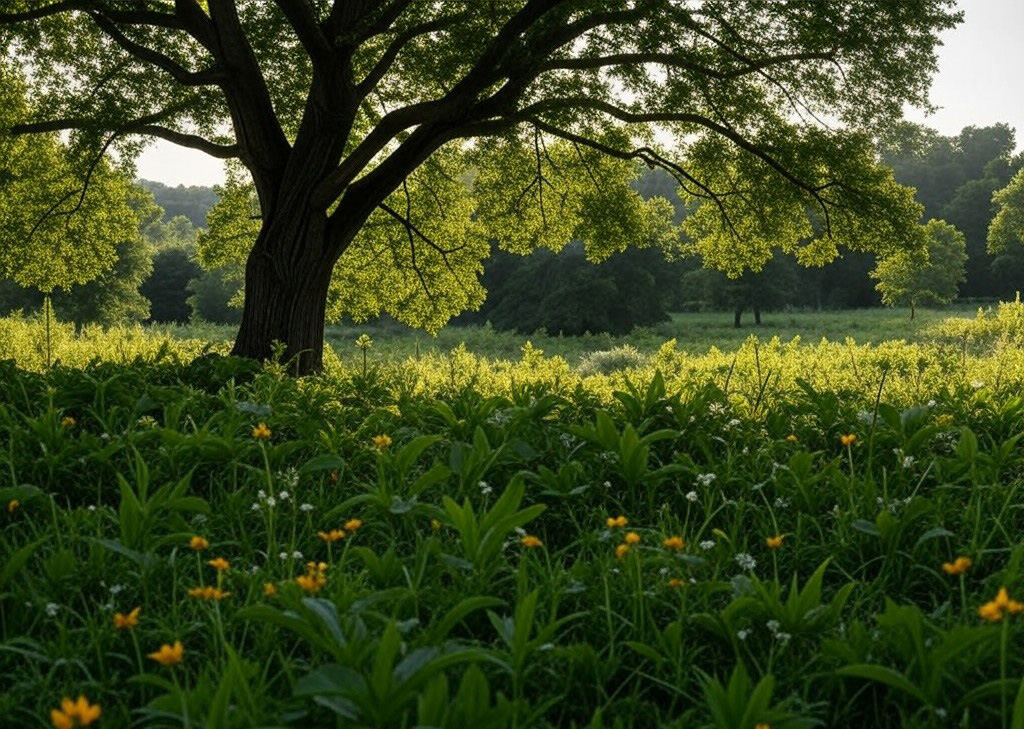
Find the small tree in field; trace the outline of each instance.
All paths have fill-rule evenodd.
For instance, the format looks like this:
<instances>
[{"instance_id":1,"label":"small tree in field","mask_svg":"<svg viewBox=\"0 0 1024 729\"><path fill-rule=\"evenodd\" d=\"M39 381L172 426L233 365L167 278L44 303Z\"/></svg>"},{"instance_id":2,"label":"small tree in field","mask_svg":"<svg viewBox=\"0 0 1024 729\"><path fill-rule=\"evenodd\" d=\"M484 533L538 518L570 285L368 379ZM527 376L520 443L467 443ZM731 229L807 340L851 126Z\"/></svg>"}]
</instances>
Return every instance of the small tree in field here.
<instances>
[{"instance_id":1,"label":"small tree in field","mask_svg":"<svg viewBox=\"0 0 1024 729\"><path fill-rule=\"evenodd\" d=\"M911 320L915 318L916 307L920 304L946 304L956 298L959 286L965 278L965 266L967 258L965 238L957 229L944 221L932 219L923 227L928 241L926 250L898 253L881 259L870 275L878 280L877 289L881 292L883 302L889 306L904 305L909 306Z\"/></svg>"},{"instance_id":2,"label":"small tree in field","mask_svg":"<svg viewBox=\"0 0 1024 729\"><path fill-rule=\"evenodd\" d=\"M455 314L482 304L479 276L492 239L507 251L559 250L576 238L585 242L591 261L651 241L670 251L689 247L706 262L733 275L760 268L779 246L806 264L834 259L839 245L885 253L922 244L917 235L920 208L877 159L875 142L899 120L904 104L925 105L939 33L961 20L953 0L770 2L759 0L180 0L6 0L0 13L0 50L27 82L33 103L4 124L16 136L70 130L77 145L96 154L114 146L128 159L142 138L160 138L228 160L240 174L239 213L255 218L250 235L209 235L221 252L199 252L202 259L245 263L244 308L234 353L266 359L279 339L302 373L321 368L325 317L387 314L434 331ZM679 231L665 199L643 200L631 186L645 165L671 173L693 211Z\"/></svg>"},{"instance_id":3,"label":"small tree in field","mask_svg":"<svg viewBox=\"0 0 1024 729\"><path fill-rule=\"evenodd\" d=\"M1024 282L1024 226L1024 168L1015 175L1006 187L993 193L993 204L997 210L988 230L988 252L997 256L992 265L994 272L1006 280L1011 280L1018 290Z\"/></svg>"}]
</instances>

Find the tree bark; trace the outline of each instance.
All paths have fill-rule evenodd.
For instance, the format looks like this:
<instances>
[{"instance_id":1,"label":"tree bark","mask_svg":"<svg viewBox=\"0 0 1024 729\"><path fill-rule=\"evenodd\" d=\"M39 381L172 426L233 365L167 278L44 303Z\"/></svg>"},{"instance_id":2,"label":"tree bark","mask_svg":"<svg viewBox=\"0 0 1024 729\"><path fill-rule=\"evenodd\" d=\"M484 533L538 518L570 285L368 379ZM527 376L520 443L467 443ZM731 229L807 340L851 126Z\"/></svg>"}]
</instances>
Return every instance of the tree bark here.
<instances>
[{"instance_id":1,"label":"tree bark","mask_svg":"<svg viewBox=\"0 0 1024 729\"><path fill-rule=\"evenodd\" d=\"M915 304L912 300L910 303L910 318L912 322L915 318Z\"/></svg>"},{"instance_id":2,"label":"tree bark","mask_svg":"<svg viewBox=\"0 0 1024 729\"><path fill-rule=\"evenodd\" d=\"M326 219L321 215L292 211L265 222L247 261L245 276L245 297L242 320L232 351L233 355L265 360L273 357L274 341L284 345L283 360L293 374L303 375L321 371L327 298L335 258L326 239Z\"/></svg>"},{"instance_id":3,"label":"tree bark","mask_svg":"<svg viewBox=\"0 0 1024 729\"><path fill-rule=\"evenodd\" d=\"M755 323L757 326L761 326L761 311L759 307L754 307L753 312L754 310Z\"/></svg>"},{"instance_id":4,"label":"tree bark","mask_svg":"<svg viewBox=\"0 0 1024 729\"><path fill-rule=\"evenodd\" d=\"M741 318L743 310L742 308L737 308L734 312L734 328L741 328Z\"/></svg>"}]
</instances>

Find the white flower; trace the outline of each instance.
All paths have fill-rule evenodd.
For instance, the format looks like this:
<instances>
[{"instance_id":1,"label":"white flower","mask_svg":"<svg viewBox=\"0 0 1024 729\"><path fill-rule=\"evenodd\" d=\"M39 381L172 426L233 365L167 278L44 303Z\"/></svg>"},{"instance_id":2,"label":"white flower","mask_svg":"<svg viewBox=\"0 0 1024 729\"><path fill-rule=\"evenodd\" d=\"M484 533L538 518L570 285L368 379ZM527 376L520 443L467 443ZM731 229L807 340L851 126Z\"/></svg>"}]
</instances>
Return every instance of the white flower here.
<instances>
[{"instance_id":1,"label":"white flower","mask_svg":"<svg viewBox=\"0 0 1024 729\"><path fill-rule=\"evenodd\" d=\"M249 570L250 574L254 575L258 573L260 568L256 565L252 565Z\"/></svg>"},{"instance_id":2,"label":"white flower","mask_svg":"<svg viewBox=\"0 0 1024 729\"><path fill-rule=\"evenodd\" d=\"M605 489L610 489L612 488L612 484L611 482L606 480L603 485Z\"/></svg>"},{"instance_id":3,"label":"white flower","mask_svg":"<svg viewBox=\"0 0 1024 729\"><path fill-rule=\"evenodd\" d=\"M767 621L766 626L770 632L774 634L778 632L780 627L780 621L772 619Z\"/></svg>"},{"instance_id":4,"label":"white flower","mask_svg":"<svg viewBox=\"0 0 1024 729\"><path fill-rule=\"evenodd\" d=\"M251 510L254 511L259 511L260 507L259 503L255 502L251 504Z\"/></svg>"},{"instance_id":5,"label":"white flower","mask_svg":"<svg viewBox=\"0 0 1024 729\"><path fill-rule=\"evenodd\" d=\"M95 512L97 507L94 505L89 505L86 509L90 512Z\"/></svg>"},{"instance_id":6,"label":"white flower","mask_svg":"<svg viewBox=\"0 0 1024 729\"><path fill-rule=\"evenodd\" d=\"M478 481L478 486L480 490L482 495L489 495L493 492L493 488L485 481Z\"/></svg>"},{"instance_id":7,"label":"white flower","mask_svg":"<svg viewBox=\"0 0 1024 729\"><path fill-rule=\"evenodd\" d=\"M742 629L737 632L737 636L741 641L746 639L749 635L750 631L746 629Z\"/></svg>"},{"instance_id":8,"label":"white flower","mask_svg":"<svg viewBox=\"0 0 1024 729\"><path fill-rule=\"evenodd\" d=\"M699 546L701 549L706 551L714 548L715 544L714 540L704 540L699 543Z\"/></svg>"},{"instance_id":9,"label":"white flower","mask_svg":"<svg viewBox=\"0 0 1024 729\"><path fill-rule=\"evenodd\" d=\"M668 567L661 567L663 568L659 569L659 574L664 576L668 574L669 572L670 571Z\"/></svg>"},{"instance_id":10,"label":"white flower","mask_svg":"<svg viewBox=\"0 0 1024 729\"><path fill-rule=\"evenodd\" d=\"M290 498L290 494L286 491L282 490L279 494L278 497L282 502L286 501Z\"/></svg>"},{"instance_id":11,"label":"white flower","mask_svg":"<svg viewBox=\"0 0 1024 729\"><path fill-rule=\"evenodd\" d=\"M109 588L109 592L113 595L117 595L125 589L125 586L121 584L115 584Z\"/></svg>"},{"instance_id":12,"label":"white flower","mask_svg":"<svg viewBox=\"0 0 1024 729\"><path fill-rule=\"evenodd\" d=\"M268 507L275 507L277 502L275 498L276 497L271 496L266 498L266 503Z\"/></svg>"},{"instance_id":13,"label":"white flower","mask_svg":"<svg viewBox=\"0 0 1024 729\"><path fill-rule=\"evenodd\" d=\"M734 558L736 562L742 569L751 570L756 567L756 561L749 553L737 553Z\"/></svg>"},{"instance_id":14,"label":"white flower","mask_svg":"<svg viewBox=\"0 0 1024 729\"><path fill-rule=\"evenodd\" d=\"M313 504L308 503L304 503L299 506L301 511L305 512L309 512L313 510L314 508Z\"/></svg>"},{"instance_id":15,"label":"white flower","mask_svg":"<svg viewBox=\"0 0 1024 729\"><path fill-rule=\"evenodd\" d=\"M526 535L526 530L521 527L517 527L513 530L517 535L521 537Z\"/></svg>"},{"instance_id":16,"label":"white flower","mask_svg":"<svg viewBox=\"0 0 1024 729\"><path fill-rule=\"evenodd\" d=\"M538 651L547 651L551 650L555 647L554 643L548 642L538 647Z\"/></svg>"},{"instance_id":17,"label":"white flower","mask_svg":"<svg viewBox=\"0 0 1024 729\"><path fill-rule=\"evenodd\" d=\"M728 429L730 429L740 425L741 421L737 418L733 418L726 422L725 427Z\"/></svg>"},{"instance_id":18,"label":"white flower","mask_svg":"<svg viewBox=\"0 0 1024 729\"><path fill-rule=\"evenodd\" d=\"M288 552L283 551L279 553L279 558L282 560L286 560L290 557L289 556Z\"/></svg>"},{"instance_id":19,"label":"white flower","mask_svg":"<svg viewBox=\"0 0 1024 729\"><path fill-rule=\"evenodd\" d=\"M692 490L686 494L686 499L691 502L698 502L698 495L696 491Z\"/></svg>"},{"instance_id":20,"label":"white flower","mask_svg":"<svg viewBox=\"0 0 1024 729\"><path fill-rule=\"evenodd\" d=\"M56 603L50 602L45 605L45 611L49 617L55 617L59 611L61 607Z\"/></svg>"},{"instance_id":21,"label":"white flower","mask_svg":"<svg viewBox=\"0 0 1024 729\"><path fill-rule=\"evenodd\" d=\"M721 414L725 412L725 407L720 403L715 402L710 405L708 409L711 415L717 415Z\"/></svg>"},{"instance_id":22,"label":"white flower","mask_svg":"<svg viewBox=\"0 0 1024 729\"><path fill-rule=\"evenodd\" d=\"M792 638L791 634L784 632L778 632L773 635L780 643L784 644L788 642Z\"/></svg>"},{"instance_id":23,"label":"white flower","mask_svg":"<svg viewBox=\"0 0 1024 729\"><path fill-rule=\"evenodd\" d=\"M985 385L986 384L982 381L978 380L975 380L971 382L971 386L975 389L979 389Z\"/></svg>"},{"instance_id":24,"label":"white flower","mask_svg":"<svg viewBox=\"0 0 1024 729\"><path fill-rule=\"evenodd\" d=\"M265 500L266 498L266 493L263 489L259 489L261 490L258 490L257 495L259 500Z\"/></svg>"},{"instance_id":25,"label":"white flower","mask_svg":"<svg viewBox=\"0 0 1024 729\"><path fill-rule=\"evenodd\" d=\"M302 560L304 555L301 551L296 550L292 552L292 558L298 560Z\"/></svg>"},{"instance_id":26,"label":"white flower","mask_svg":"<svg viewBox=\"0 0 1024 729\"><path fill-rule=\"evenodd\" d=\"M715 473L703 473L696 476L696 481L702 486L708 487L717 477Z\"/></svg>"},{"instance_id":27,"label":"white flower","mask_svg":"<svg viewBox=\"0 0 1024 729\"><path fill-rule=\"evenodd\" d=\"M913 466L915 462L915 458L912 456L905 456L902 461L903 468L909 468Z\"/></svg>"},{"instance_id":28,"label":"white flower","mask_svg":"<svg viewBox=\"0 0 1024 729\"><path fill-rule=\"evenodd\" d=\"M927 407L932 408L936 407L937 403L934 399L928 400Z\"/></svg>"},{"instance_id":29,"label":"white flower","mask_svg":"<svg viewBox=\"0 0 1024 729\"><path fill-rule=\"evenodd\" d=\"M781 497L777 497L774 502L775 508L779 509L783 509L787 508L790 504L788 500Z\"/></svg>"}]
</instances>

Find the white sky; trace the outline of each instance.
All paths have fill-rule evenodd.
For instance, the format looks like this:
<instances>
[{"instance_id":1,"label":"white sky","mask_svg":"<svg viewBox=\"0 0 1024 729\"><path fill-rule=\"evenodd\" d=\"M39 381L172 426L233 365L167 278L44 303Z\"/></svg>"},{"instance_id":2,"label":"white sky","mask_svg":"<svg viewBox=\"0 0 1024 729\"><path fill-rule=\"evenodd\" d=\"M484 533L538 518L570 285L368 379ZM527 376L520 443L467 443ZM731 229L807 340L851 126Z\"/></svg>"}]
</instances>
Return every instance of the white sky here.
<instances>
[{"instance_id":1,"label":"white sky","mask_svg":"<svg viewBox=\"0 0 1024 729\"><path fill-rule=\"evenodd\" d=\"M906 117L935 128L944 135L954 135L967 125L982 126L1004 122L1017 129L1017 150L1024 149L1024 0L959 0L959 7L965 11L965 22L942 36L943 47L939 49L939 70L934 79L931 98L938 111L929 117L915 109L908 109ZM139 177L174 185L212 185L224 182L223 163L200 152L157 140L138 159Z\"/></svg>"}]
</instances>

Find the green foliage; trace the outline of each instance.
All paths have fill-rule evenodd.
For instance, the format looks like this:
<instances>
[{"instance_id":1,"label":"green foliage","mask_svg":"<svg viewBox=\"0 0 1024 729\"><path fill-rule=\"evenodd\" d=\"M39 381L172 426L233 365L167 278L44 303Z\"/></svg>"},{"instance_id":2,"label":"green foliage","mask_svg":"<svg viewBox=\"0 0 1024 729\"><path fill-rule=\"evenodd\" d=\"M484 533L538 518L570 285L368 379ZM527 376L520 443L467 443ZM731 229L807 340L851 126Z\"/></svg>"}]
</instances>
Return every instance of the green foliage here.
<instances>
[{"instance_id":1,"label":"green foliage","mask_svg":"<svg viewBox=\"0 0 1024 729\"><path fill-rule=\"evenodd\" d=\"M996 211L989 227L987 240L989 253L998 256L993 262L993 272L1018 292L1024 283L1024 213L1024 169L1020 169L1007 186L993 193L992 203Z\"/></svg>"},{"instance_id":2,"label":"green foliage","mask_svg":"<svg viewBox=\"0 0 1024 729\"><path fill-rule=\"evenodd\" d=\"M967 259L964 235L944 221L932 219L923 228L928 240L927 249L919 254L903 252L881 258L871 276L879 280L877 287L887 305L909 305L913 316L914 309L918 304L927 303L945 304L956 298L959 285L964 281L964 266Z\"/></svg>"},{"instance_id":3,"label":"green foliage","mask_svg":"<svg viewBox=\"0 0 1024 729\"><path fill-rule=\"evenodd\" d=\"M183 323L189 320L191 312L188 301L188 286L193 279L201 275L202 271L195 262L188 248L176 246L167 246L157 250L153 258L152 274L142 285L140 291L150 302L150 320L157 322L174 322Z\"/></svg>"},{"instance_id":4,"label":"green foliage","mask_svg":"<svg viewBox=\"0 0 1024 729\"><path fill-rule=\"evenodd\" d=\"M192 230L205 228L208 211L218 202L218 194L214 188L199 186L170 186L150 180L138 180L139 184L153 195L155 203L164 210L165 225L170 225L179 237L193 237L179 220L187 221Z\"/></svg>"}]
</instances>

